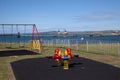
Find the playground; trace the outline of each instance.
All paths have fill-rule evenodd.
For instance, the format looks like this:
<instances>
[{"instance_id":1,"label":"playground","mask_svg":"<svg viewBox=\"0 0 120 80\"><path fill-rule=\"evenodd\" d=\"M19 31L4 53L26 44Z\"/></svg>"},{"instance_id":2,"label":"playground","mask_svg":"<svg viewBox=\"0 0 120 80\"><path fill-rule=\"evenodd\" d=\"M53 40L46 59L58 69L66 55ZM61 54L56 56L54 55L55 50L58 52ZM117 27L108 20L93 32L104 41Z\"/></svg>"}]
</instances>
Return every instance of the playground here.
<instances>
[{"instance_id":1,"label":"playground","mask_svg":"<svg viewBox=\"0 0 120 80\"><path fill-rule=\"evenodd\" d=\"M70 54L71 54L73 58L71 58L71 56L66 58L66 51L65 51L67 47L62 46L64 47L59 46L60 51L63 55L65 52L65 57L62 57L60 54L60 58L55 58L57 57L53 55L56 55L55 51L56 47L43 45L42 44L40 37L40 36L38 33L37 28L35 24L1 24L2 28L1 30L3 39L1 44L0 45L0 72L0 79L3 80L48 80L72 80L70 79L77 80L120 80L120 75L119 77L120 71L120 58L115 56L103 55L94 54L87 52L82 52L78 50L72 49L71 48ZM24 38L24 37L30 34L31 34L32 36L31 41L30 39L27 43ZM31 32L26 32L27 30L27 26L32 26ZM10 32L6 34L7 30L6 28L5 30L5 26L9 26ZM62 61L63 64L59 64L59 60L57 59L62 59L63 63ZM10 40L6 40L7 35L8 36L10 37ZM16 42L14 42L14 38L16 38L19 40ZM24 26L23 30L18 29L22 26ZM76 54L80 57L74 57L74 56ZM67 60L67 70L65 64ZM51 59L47 58L45 57L51 57ZM22 40L21 38L22 36ZM114 59L114 63L113 61Z\"/></svg>"},{"instance_id":2,"label":"playground","mask_svg":"<svg viewBox=\"0 0 120 80\"><path fill-rule=\"evenodd\" d=\"M113 65L118 64L120 64L119 63L120 58L113 57L107 56L111 58L107 58L103 55L99 55L86 53L80 52L80 53L78 51L72 50L73 53L78 53L81 55L80 56L79 58L75 58L69 62L69 66L70 66L68 70L64 70L63 68L64 67L59 65L53 60L55 59L48 59L47 60L46 55L48 55L48 51L52 56L54 52L54 49L52 48L45 47L45 51L43 55L40 55L35 52L31 51L21 50L15 50L1 51L0 53L2 53L0 56L0 61L1 69L0 67L1 72L0 77L2 80L7 80L5 79L12 80L49 80L61 80L70 79L79 80L77 79L88 80L90 79L95 80L119 80L120 78L119 73L120 75L120 68ZM51 50L51 54L50 52ZM113 61L114 59L114 63ZM118 62L116 62L117 60ZM12 54L9 54L10 53Z\"/></svg>"}]
</instances>

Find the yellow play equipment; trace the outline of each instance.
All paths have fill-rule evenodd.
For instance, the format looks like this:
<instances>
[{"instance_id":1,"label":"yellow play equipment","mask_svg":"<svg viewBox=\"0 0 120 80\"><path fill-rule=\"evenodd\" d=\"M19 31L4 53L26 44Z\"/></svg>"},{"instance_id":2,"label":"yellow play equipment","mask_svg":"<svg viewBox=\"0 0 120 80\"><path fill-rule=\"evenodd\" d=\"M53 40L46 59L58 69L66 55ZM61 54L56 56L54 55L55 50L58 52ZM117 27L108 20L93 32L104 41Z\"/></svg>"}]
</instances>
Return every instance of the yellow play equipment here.
<instances>
[{"instance_id":1,"label":"yellow play equipment","mask_svg":"<svg viewBox=\"0 0 120 80\"><path fill-rule=\"evenodd\" d=\"M63 64L63 69L67 70L68 68L69 70L69 64L68 60L64 60L63 62L64 66Z\"/></svg>"},{"instance_id":2,"label":"yellow play equipment","mask_svg":"<svg viewBox=\"0 0 120 80\"><path fill-rule=\"evenodd\" d=\"M32 50L38 53L41 53L42 49L41 51L42 48L40 47L42 47L39 40L30 40L28 43L28 49Z\"/></svg>"}]
</instances>

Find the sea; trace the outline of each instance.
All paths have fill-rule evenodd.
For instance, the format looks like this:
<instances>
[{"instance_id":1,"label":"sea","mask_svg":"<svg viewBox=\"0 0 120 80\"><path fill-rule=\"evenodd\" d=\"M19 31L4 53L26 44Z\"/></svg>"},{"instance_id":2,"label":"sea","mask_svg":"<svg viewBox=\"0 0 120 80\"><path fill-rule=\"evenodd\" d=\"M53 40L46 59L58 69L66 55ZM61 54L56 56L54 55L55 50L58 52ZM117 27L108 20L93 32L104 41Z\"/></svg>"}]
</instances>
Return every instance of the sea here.
<instances>
[{"instance_id":1,"label":"sea","mask_svg":"<svg viewBox=\"0 0 120 80\"><path fill-rule=\"evenodd\" d=\"M51 40L58 40L56 39L63 40L74 40L89 41L107 41L120 42L120 36L115 36L111 35L107 36L94 36L90 37L92 36L82 35L74 35L76 36L70 35L65 35L67 36L59 35L61 36L55 35L42 35L34 37L37 39L39 38L42 40L40 41ZM0 36L0 43L8 42L12 42L16 43L21 42L27 42L33 39L32 35L27 35L29 36L25 35L26 36L22 35L24 36L21 35L18 39L18 36Z\"/></svg>"}]
</instances>

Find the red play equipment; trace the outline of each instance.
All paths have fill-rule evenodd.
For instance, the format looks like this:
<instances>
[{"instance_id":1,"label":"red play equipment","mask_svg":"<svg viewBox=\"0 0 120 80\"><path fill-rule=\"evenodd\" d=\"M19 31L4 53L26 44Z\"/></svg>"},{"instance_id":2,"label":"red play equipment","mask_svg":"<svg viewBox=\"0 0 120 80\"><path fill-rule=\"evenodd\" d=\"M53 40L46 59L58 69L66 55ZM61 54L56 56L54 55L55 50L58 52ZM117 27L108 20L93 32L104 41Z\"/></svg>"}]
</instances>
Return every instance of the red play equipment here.
<instances>
[{"instance_id":1,"label":"red play equipment","mask_svg":"<svg viewBox=\"0 0 120 80\"><path fill-rule=\"evenodd\" d=\"M60 53L61 53L59 49L60 48L56 48L54 51L54 53L53 57L55 61L59 61L57 60L61 59L61 57Z\"/></svg>"},{"instance_id":2,"label":"red play equipment","mask_svg":"<svg viewBox=\"0 0 120 80\"><path fill-rule=\"evenodd\" d=\"M73 55L71 53L71 49L70 48L66 48L64 56L66 56L70 59L74 58L73 57Z\"/></svg>"},{"instance_id":3,"label":"red play equipment","mask_svg":"<svg viewBox=\"0 0 120 80\"><path fill-rule=\"evenodd\" d=\"M64 70L65 69L69 69L69 60L71 60L75 57L79 57L79 55L72 55L71 50L70 48L66 48L64 53L61 54L61 52L59 48L56 48L54 51L54 55L52 56L47 56L47 58L51 58L55 60L55 63L56 61L59 65L63 65Z\"/></svg>"}]
</instances>

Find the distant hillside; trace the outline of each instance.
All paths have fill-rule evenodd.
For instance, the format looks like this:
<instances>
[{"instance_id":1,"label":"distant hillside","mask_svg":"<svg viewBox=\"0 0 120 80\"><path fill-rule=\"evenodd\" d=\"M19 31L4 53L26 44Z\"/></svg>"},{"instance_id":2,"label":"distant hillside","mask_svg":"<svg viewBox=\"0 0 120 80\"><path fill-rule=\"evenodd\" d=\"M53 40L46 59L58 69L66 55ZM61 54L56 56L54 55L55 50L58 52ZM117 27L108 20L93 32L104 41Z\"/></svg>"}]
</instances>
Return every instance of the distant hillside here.
<instances>
[{"instance_id":1,"label":"distant hillside","mask_svg":"<svg viewBox=\"0 0 120 80\"><path fill-rule=\"evenodd\" d=\"M67 34L65 34L66 35L84 35L82 34L86 35L84 34L88 35L95 36L100 36L113 35L120 35L120 30L105 30L103 31L81 31L71 32L67 32ZM41 32L38 34L43 35L58 35L59 34L58 31L49 31L47 32ZM65 35L63 34L65 33L63 32L61 32L60 35L63 35Z\"/></svg>"},{"instance_id":2,"label":"distant hillside","mask_svg":"<svg viewBox=\"0 0 120 80\"><path fill-rule=\"evenodd\" d=\"M96 36L106 36L113 35L120 36L120 30L106 30L102 31L81 31L67 32L68 31L64 32L52 31L43 32L39 32L40 35L73 35L74 36L79 35L83 35ZM32 35L32 33L20 33L20 35ZM2 35L7 35L5 36L10 35L19 35L17 34L0 34L0 35L4 36Z\"/></svg>"}]
</instances>

